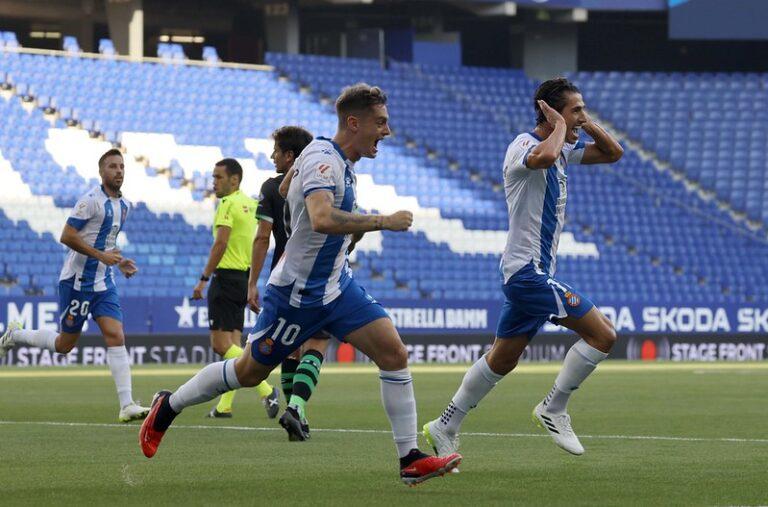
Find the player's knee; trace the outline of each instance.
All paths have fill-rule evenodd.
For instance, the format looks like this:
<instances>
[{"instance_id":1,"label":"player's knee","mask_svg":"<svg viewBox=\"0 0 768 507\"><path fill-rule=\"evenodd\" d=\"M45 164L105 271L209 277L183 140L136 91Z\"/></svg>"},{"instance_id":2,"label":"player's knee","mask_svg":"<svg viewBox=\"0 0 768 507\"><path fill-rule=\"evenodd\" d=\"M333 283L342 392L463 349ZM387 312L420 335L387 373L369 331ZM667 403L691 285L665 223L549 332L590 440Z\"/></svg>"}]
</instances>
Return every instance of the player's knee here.
<instances>
[{"instance_id":1,"label":"player's knee","mask_svg":"<svg viewBox=\"0 0 768 507\"><path fill-rule=\"evenodd\" d=\"M604 339L606 344L609 348L613 347L617 340L617 334L614 327L612 323L608 322L604 334Z\"/></svg>"},{"instance_id":2,"label":"player's knee","mask_svg":"<svg viewBox=\"0 0 768 507\"><path fill-rule=\"evenodd\" d=\"M598 331L591 336L590 344L602 351L607 352L611 350L617 340L617 335L614 327L612 323L608 321L604 321L603 324Z\"/></svg>"},{"instance_id":3,"label":"player's knee","mask_svg":"<svg viewBox=\"0 0 768 507\"><path fill-rule=\"evenodd\" d=\"M259 376L251 372L243 372L241 378L241 374L238 374L238 381L242 387L254 387L262 382L264 378L259 378Z\"/></svg>"},{"instance_id":4,"label":"player's knee","mask_svg":"<svg viewBox=\"0 0 768 507\"><path fill-rule=\"evenodd\" d=\"M408 358L407 351L402 344L400 346L379 355L375 360L376 364L381 370L388 371L397 371L408 367Z\"/></svg>"},{"instance_id":5,"label":"player's knee","mask_svg":"<svg viewBox=\"0 0 768 507\"><path fill-rule=\"evenodd\" d=\"M516 357L506 356L502 354L489 354L486 358L489 368L495 373L499 375L505 375L512 371L517 366L519 358Z\"/></svg>"},{"instance_id":6,"label":"player's knee","mask_svg":"<svg viewBox=\"0 0 768 507\"><path fill-rule=\"evenodd\" d=\"M69 354L75 346L75 342L67 342L61 339L57 339L55 346L57 353L64 354Z\"/></svg>"},{"instance_id":7,"label":"player's knee","mask_svg":"<svg viewBox=\"0 0 768 507\"><path fill-rule=\"evenodd\" d=\"M261 372L247 367L239 358L235 364L235 371L239 384L243 387L253 387L259 384L265 379L265 375Z\"/></svg>"},{"instance_id":8,"label":"player's knee","mask_svg":"<svg viewBox=\"0 0 768 507\"><path fill-rule=\"evenodd\" d=\"M120 333L115 333L104 336L105 343L109 347L119 347L125 345L125 339L124 335L121 331Z\"/></svg>"},{"instance_id":9,"label":"player's knee","mask_svg":"<svg viewBox=\"0 0 768 507\"><path fill-rule=\"evenodd\" d=\"M215 353L223 357L232 344L227 342L226 344L222 341L214 340L212 343L212 347Z\"/></svg>"}]
</instances>

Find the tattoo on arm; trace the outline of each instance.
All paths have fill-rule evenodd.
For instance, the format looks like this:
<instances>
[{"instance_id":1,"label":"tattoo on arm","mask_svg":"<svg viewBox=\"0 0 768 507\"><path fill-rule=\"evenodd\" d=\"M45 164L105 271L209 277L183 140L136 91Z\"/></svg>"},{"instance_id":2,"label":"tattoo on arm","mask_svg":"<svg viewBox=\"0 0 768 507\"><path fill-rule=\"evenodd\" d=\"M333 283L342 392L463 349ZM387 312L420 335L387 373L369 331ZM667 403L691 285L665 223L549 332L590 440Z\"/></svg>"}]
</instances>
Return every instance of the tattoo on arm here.
<instances>
[{"instance_id":1,"label":"tattoo on arm","mask_svg":"<svg viewBox=\"0 0 768 507\"><path fill-rule=\"evenodd\" d=\"M365 215L347 212L334 207L333 204L332 194L328 193L323 193L323 197L324 203L330 208L329 217L331 222L340 228L344 229L344 234L358 232L370 231L383 229L383 223L384 217L380 215Z\"/></svg>"},{"instance_id":2,"label":"tattoo on arm","mask_svg":"<svg viewBox=\"0 0 768 507\"><path fill-rule=\"evenodd\" d=\"M331 218L336 224L340 225L357 224L366 225L370 224L377 230L382 228L383 222L383 217L379 215L364 215L346 212L333 207L331 213Z\"/></svg>"}]
</instances>

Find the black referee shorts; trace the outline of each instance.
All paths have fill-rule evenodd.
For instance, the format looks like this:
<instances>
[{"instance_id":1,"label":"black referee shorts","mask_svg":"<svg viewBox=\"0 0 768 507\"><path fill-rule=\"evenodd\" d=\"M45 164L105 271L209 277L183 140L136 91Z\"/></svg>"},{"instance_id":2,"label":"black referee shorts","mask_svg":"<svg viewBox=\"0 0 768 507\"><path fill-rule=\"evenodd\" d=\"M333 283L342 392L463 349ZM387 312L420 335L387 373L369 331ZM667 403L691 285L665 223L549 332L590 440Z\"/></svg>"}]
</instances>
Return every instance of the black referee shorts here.
<instances>
[{"instance_id":1,"label":"black referee shorts","mask_svg":"<svg viewBox=\"0 0 768 507\"><path fill-rule=\"evenodd\" d=\"M242 331L244 326L244 314L247 301L247 296L249 272L225 269L217 269L213 277L207 294L208 306L209 329L213 331Z\"/></svg>"}]
</instances>

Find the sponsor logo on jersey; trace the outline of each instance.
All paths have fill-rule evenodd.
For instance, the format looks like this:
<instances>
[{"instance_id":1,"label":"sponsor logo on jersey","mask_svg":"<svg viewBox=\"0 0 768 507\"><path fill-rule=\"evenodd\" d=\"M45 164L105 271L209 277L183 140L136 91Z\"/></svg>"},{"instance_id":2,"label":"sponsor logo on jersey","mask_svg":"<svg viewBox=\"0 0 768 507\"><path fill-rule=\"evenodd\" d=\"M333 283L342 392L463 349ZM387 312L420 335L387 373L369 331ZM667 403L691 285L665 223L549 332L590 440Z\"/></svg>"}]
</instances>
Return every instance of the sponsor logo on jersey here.
<instances>
[{"instance_id":1,"label":"sponsor logo on jersey","mask_svg":"<svg viewBox=\"0 0 768 507\"><path fill-rule=\"evenodd\" d=\"M319 173L320 177L324 179L329 180L332 178L332 171L330 171L331 167L330 165L326 164L321 164L317 166L317 170Z\"/></svg>"},{"instance_id":2,"label":"sponsor logo on jersey","mask_svg":"<svg viewBox=\"0 0 768 507\"><path fill-rule=\"evenodd\" d=\"M80 217L85 217L88 204L85 202L83 202L78 205L76 210L75 212L75 216Z\"/></svg>"}]
</instances>

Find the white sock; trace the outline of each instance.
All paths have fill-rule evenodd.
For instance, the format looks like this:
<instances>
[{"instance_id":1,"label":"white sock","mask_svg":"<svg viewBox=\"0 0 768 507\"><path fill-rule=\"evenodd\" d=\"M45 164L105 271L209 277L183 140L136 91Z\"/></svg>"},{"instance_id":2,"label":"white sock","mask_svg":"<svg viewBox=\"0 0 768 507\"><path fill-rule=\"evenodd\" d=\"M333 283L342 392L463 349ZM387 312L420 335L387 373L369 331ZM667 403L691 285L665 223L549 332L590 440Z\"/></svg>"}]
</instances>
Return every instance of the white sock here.
<instances>
[{"instance_id":1,"label":"white sock","mask_svg":"<svg viewBox=\"0 0 768 507\"><path fill-rule=\"evenodd\" d=\"M174 412L179 413L186 407L199 404L213 399L220 395L232 390L242 387L237 378L235 371L235 359L228 360L209 364L202 369L193 377L177 389L169 398L169 403Z\"/></svg>"},{"instance_id":2,"label":"white sock","mask_svg":"<svg viewBox=\"0 0 768 507\"><path fill-rule=\"evenodd\" d=\"M458 433L462 422L467 413L477 405L504 376L491 371L484 355L471 366L465 375L459 388L439 419L437 424L448 434L454 435Z\"/></svg>"},{"instance_id":3,"label":"white sock","mask_svg":"<svg viewBox=\"0 0 768 507\"><path fill-rule=\"evenodd\" d=\"M397 371L388 371L380 370L381 397L383 405L390 422L396 447L399 457L404 457L413 449L418 447L417 440L417 412L412 379L409 369L405 368Z\"/></svg>"},{"instance_id":4,"label":"white sock","mask_svg":"<svg viewBox=\"0 0 768 507\"><path fill-rule=\"evenodd\" d=\"M569 350L566 355L563 366L556 379L553 387L542 403L548 412L559 414L564 413L570 396L595 369L598 363L609 355L596 349L580 338Z\"/></svg>"},{"instance_id":5,"label":"white sock","mask_svg":"<svg viewBox=\"0 0 768 507\"><path fill-rule=\"evenodd\" d=\"M126 348L123 344L122 346L110 347L107 348L107 358L111 373L115 383L121 409L133 402L129 356Z\"/></svg>"},{"instance_id":6,"label":"white sock","mask_svg":"<svg viewBox=\"0 0 768 507\"><path fill-rule=\"evenodd\" d=\"M42 329L36 330L23 330L16 330L12 332L12 338L15 344L42 348L55 352L55 342L58 335L56 331Z\"/></svg>"}]
</instances>

